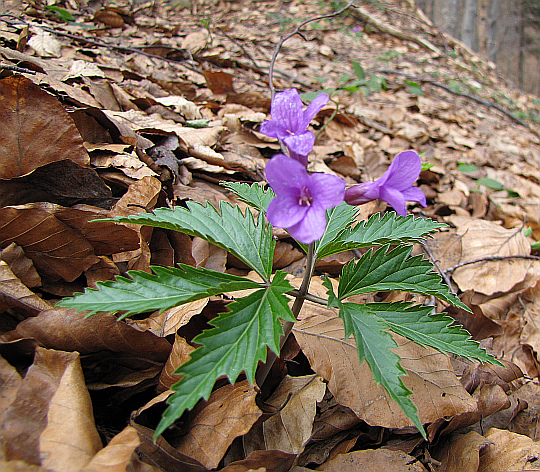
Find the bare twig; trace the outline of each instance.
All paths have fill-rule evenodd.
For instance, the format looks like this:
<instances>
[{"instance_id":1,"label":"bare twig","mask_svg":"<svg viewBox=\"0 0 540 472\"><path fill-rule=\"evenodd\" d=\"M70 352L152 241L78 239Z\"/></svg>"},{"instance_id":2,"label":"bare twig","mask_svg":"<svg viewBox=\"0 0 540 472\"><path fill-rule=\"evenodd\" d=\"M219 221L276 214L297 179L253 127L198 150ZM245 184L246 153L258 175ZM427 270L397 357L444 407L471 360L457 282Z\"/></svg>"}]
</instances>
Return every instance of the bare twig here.
<instances>
[{"instance_id":1,"label":"bare twig","mask_svg":"<svg viewBox=\"0 0 540 472\"><path fill-rule=\"evenodd\" d=\"M349 8L354 4L355 0L350 0L343 8L335 12L323 15L306 20L301 23L295 28L293 32L285 36L281 36L279 41L276 46L272 57L269 69L269 85L271 93L271 98L273 101L275 94L275 88L273 82L273 77L275 62L283 44L289 39L295 35L300 33L300 29L305 26L305 25L317 20L334 17L340 14Z\"/></svg>"},{"instance_id":2,"label":"bare twig","mask_svg":"<svg viewBox=\"0 0 540 472\"><path fill-rule=\"evenodd\" d=\"M448 286L451 292L455 295L457 295L453 287L450 279L445 271L441 267L438 261L429 247L426 243L422 242L421 245L423 249L426 253Z\"/></svg>"},{"instance_id":3,"label":"bare twig","mask_svg":"<svg viewBox=\"0 0 540 472\"><path fill-rule=\"evenodd\" d=\"M536 260L540 260L540 256L526 255L510 255L506 256L488 256L484 257L474 260L463 262L444 270L445 274L452 273L457 269L461 267L477 263L488 261L498 261L510 259L521 259Z\"/></svg>"},{"instance_id":4,"label":"bare twig","mask_svg":"<svg viewBox=\"0 0 540 472\"><path fill-rule=\"evenodd\" d=\"M464 97L481 104L487 107L494 108L516 122L534 132L536 132L527 123L516 116L496 103L485 100L475 95L469 93L456 91L447 85L433 80L415 76L401 71L390 69L378 69L377 73L401 75L417 82L426 83L442 89L452 94Z\"/></svg>"},{"instance_id":5,"label":"bare twig","mask_svg":"<svg viewBox=\"0 0 540 472\"><path fill-rule=\"evenodd\" d=\"M30 74L34 75L37 73L34 71L29 69L23 68L17 66L11 65L0 64L0 69L6 70L10 70L16 72Z\"/></svg>"}]
</instances>

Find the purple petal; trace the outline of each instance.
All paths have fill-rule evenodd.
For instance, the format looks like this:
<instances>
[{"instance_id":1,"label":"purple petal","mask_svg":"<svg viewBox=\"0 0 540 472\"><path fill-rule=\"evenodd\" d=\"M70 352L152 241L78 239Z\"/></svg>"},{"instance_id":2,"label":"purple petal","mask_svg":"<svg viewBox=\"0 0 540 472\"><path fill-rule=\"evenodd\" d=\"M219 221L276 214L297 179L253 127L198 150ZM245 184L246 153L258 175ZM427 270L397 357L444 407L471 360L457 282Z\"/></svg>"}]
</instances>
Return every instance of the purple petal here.
<instances>
[{"instance_id":1,"label":"purple petal","mask_svg":"<svg viewBox=\"0 0 540 472\"><path fill-rule=\"evenodd\" d=\"M421 160L417 153L413 151L406 151L397 155L394 159L390 167L384 175L388 174L387 179L382 183L386 186L390 186L398 190L404 190L412 186L418 178L421 170Z\"/></svg>"},{"instance_id":2,"label":"purple petal","mask_svg":"<svg viewBox=\"0 0 540 472\"><path fill-rule=\"evenodd\" d=\"M307 129L308 126L313 119L318 113L326 104L330 100L327 94L321 93L314 99L303 113L303 117L301 125L301 129Z\"/></svg>"},{"instance_id":3,"label":"purple petal","mask_svg":"<svg viewBox=\"0 0 540 472\"><path fill-rule=\"evenodd\" d=\"M393 207L396 212L402 216L407 216L406 204L405 199L400 191L390 187L382 187L380 190L380 199L385 201Z\"/></svg>"},{"instance_id":4,"label":"purple petal","mask_svg":"<svg viewBox=\"0 0 540 472\"><path fill-rule=\"evenodd\" d=\"M310 208L309 206L302 206L298 204L298 196L291 192L292 193L274 198L271 202L267 210L267 217L269 222L275 227L286 228L297 224L303 219Z\"/></svg>"},{"instance_id":5,"label":"purple petal","mask_svg":"<svg viewBox=\"0 0 540 472\"><path fill-rule=\"evenodd\" d=\"M305 131L299 134L288 135L282 139L285 144L290 150L296 154L303 155L307 156L312 149L315 142L315 137L311 131Z\"/></svg>"},{"instance_id":6,"label":"purple petal","mask_svg":"<svg viewBox=\"0 0 540 472\"><path fill-rule=\"evenodd\" d=\"M426 198L422 191L417 187L409 187L411 188L405 190L401 192L406 201L412 201L420 203L423 207L427 206Z\"/></svg>"},{"instance_id":7,"label":"purple petal","mask_svg":"<svg viewBox=\"0 0 540 472\"><path fill-rule=\"evenodd\" d=\"M326 215L324 209L316 205L312 205L309 209L304 218L295 225L287 228L287 229L291 236L300 242L305 244L309 244L319 239L323 236L326 226Z\"/></svg>"},{"instance_id":8,"label":"purple petal","mask_svg":"<svg viewBox=\"0 0 540 472\"><path fill-rule=\"evenodd\" d=\"M284 128L293 133L305 130L300 128L302 122L303 112L303 105L297 90L295 89L291 89L278 93L275 96L271 106L271 112L272 120L280 123Z\"/></svg>"},{"instance_id":9,"label":"purple petal","mask_svg":"<svg viewBox=\"0 0 540 472\"><path fill-rule=\"evenodd\" d=\"M271 120L265 122L260 125L259 131L263 134L267 136L276 138L282 140L286 137L290 135L284 126L275 120Z\"/></svg>"},{"instance_id":10,"label":"purple petal","mask_svg":"<svg viewBox=\"0 0 540 472\"><path fill-rule=\"evenodd\" d=\"M352 205L360 205L379 198L380 192L380 186L378 182L369 182L351 186L345 190L345 196L344 198L347 204Z\"/></svg>"},{"instance_id":11,"label":"purple petal","mask_svg":"<svg viewBox=\"0 0 540 472\"><path fill-rule=\"evenodd\" d=\"M308 189L314 200L319 205L324 209L332 208L340 204L344 200L345 186L345 180L333 175L320 173L310 174L309 178Z\"/></svg>"},{"instance_id":12,"label":"purple petal","mask_svg":"<svg viewBox=\"0 0 540 472\"><path fill-rule=\"evenodd\" d=\"M283 154L277 154L267 163L265 171L267 181L276 194L289 193L291 188L300 189L307 185L309 181L309 176L304 166L299 162Z\"/></svg>"},{"instance_id":13,"label":"purple petal","mask_svg":"<svg viewBox=\"0 0 540 472\"><path fill-rule=\"evenodd\" d=\"M307 167L308 163L308 156L306 155L302 155L298 154L293 151L289 149L290 157L295 160L299 162L306 167Z\"/></svg>"}]
</instances>

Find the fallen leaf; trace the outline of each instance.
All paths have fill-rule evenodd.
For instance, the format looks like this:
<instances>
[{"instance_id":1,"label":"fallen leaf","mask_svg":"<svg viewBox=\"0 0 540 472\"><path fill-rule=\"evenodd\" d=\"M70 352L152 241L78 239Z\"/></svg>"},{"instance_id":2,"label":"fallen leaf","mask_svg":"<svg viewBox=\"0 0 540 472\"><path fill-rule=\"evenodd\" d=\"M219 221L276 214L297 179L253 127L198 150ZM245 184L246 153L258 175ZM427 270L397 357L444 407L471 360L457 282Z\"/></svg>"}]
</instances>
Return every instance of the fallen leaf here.
<instances>
[{"instance_id":1,"label":"fallen leaf","mask_svg":"<svg viewBox=\"0 0 540 472\"><path fill-rule=\"evenodd\" d=\"M402 472L406 470L412 472L427 472L423 465L410 456L400 451L393 451L385 449L376 449L372 450L357 451L345 454L341 454L321 466L316 470L327 472L341 472L371 470L383 470L386 472Z\"/></svg>"},{"instance_id":2,"label":"fallen leaf","mask_svg":"<svg viewBox=\"0 0 540 472\"><path fill-rule=\"evenodd\" d=\"M35 85L28 79L22 76L12 76L0 80L0 121L2 125L0 133L0 179L9 179L26 175L39 167L52 162L67 159L71 160L78 164L88 166L89 158L83 146L82 139L73 121L58 100Z\"/></svg>"},{"instance_id":3,"label":"fallen leaf","mask_svg":"<svg viewBox=\"0 0 540 472\"><path fill-rule=\"evenodd\" d=\"M537 463L540 456L540 445L526 436L495 428L491 428L485 436L486 440L490 443L480 451L480 464L477 472L523 471L540 470L540 464Z\"/></svg>"},{"instance_id":4,"label":"fallen leaf","mask_svg":"<svg viewBox=\"0 0 540 472\"><path fill-rule=\"evenodd\" d=\"M21 280L22 283L29 288L41 286L41 280L31 260L25 256L23 249L14 243L12 243L0 251L0 260L5 262L16 277Z\"/></svg>"},{"instance_id":5,"label":"fallen leaf","mask_svg":"<svg viewBox=\"0 0 540 472\"><path fill-rule=\"evenodd\" d=\"M161 373L159 380L159 384L157 388L158 393L168 390L173 385L183 377L174 373L176 369L189 360L191 353L196 349L188 343L186 339L175 333L175 340L170 355Z\"/></svg>"},{"instance_id":6,"label":"fallen leaf","mask_svg":"<svg viewBox=\"0 0 540 472\"><path fill-rule=\"evenodd\" d=\"M441 472L477 472L479 467L480 459L480 451L490 443L488 439L473 431L471 431L466 434L455 432L443 442L432 452L432 456L442 464L438 470Z\"/></svg>"}]
</instances>

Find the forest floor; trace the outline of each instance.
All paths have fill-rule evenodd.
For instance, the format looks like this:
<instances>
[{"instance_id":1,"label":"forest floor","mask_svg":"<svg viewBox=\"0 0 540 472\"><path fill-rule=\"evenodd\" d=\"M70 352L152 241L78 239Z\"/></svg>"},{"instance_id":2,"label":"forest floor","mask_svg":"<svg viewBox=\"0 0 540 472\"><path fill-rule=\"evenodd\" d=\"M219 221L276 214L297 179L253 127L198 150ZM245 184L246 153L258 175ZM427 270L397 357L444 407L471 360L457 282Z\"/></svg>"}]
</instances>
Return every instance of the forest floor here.
<instances>
[{"instance_id":1,"label":"forest floor","mask_svg":"<svg viewBox=\"0 0 540 472\"><path fill-rule=\"evenodd\" d=\"M152 437L176 378L173 372L194 349L190 342L224 306L224 299L215 297L120 321L109 313L90 316L54 306L58 300L130 271L183 263L236 274L249 274L243 263L201 239L167 230L109 223L106 230L94 230L91 219L135 214L191 200L202 203L237 202L219 181L263 182L265 164L279 149L279 143L257 131L270 112L268 75L277 42L305 21L341 8L344 2L306 1L217 1L117 2L66 0L58 3L4 1L0 6L0 328L0 436L2 469L16 471L249 471L355 470L488 472L540 470L540 364L540 99L523 93L498 74L496 68L451 37L438 31L411 1L363 1L341 14L307 23L282 45L273 68L276 90L295 87L302 93L326 90L333 98L312 123L317 139L308 170L338 174L351 184L381 177L395 155L407 149L417 150L426 166L417 183L428 198L428 207L410 206L410 213L448 224L447 228L413 249L436 263L444 279L472 310L472 315L437 301L437 311L449 314L468 329L475 340L504 363L504 368L477 364L416 346L399 345L408 385L429 438L426 442L394 403L375 385L368 368L344 360L358 358L330 338L314 332L323 319L340 322L333 311L308 302L262 393L244 380L231 385L219 382L208 402L201 402L154 443ZM273 267L300 276L305 254L280 229ZM343 265L360 254L351 250L319 261L316 275L338 276ZM363 300L425 302L423 297L395 291L364 295ZM386 210L386 203L372 202L361 207L362 219ZM316 276L310 290L321 297L326 291Z\"/></svg>"}]
</instances>

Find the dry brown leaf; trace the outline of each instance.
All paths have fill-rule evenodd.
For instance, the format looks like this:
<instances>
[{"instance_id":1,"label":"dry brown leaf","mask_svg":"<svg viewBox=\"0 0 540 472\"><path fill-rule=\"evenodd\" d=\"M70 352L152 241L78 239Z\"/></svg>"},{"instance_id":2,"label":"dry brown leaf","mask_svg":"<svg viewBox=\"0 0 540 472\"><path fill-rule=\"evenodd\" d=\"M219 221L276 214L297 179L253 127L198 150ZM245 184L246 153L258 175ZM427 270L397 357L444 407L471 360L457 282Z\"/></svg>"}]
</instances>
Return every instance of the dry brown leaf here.
<instances>
[{"instance_id":1,"label":"dry brown leaf","mask_svg":"<svg viewBox=\"0 0 540 472\"><path fill-rule=\"evenodd\" d=\"M91 460L80 472L157 472L162 470L149 464L141 462L137 454L137 449L141 442L135 428L128 426L113 438L110 442L94 456Z\"/></svg>"},{"instance_id":2,"label":"dry brown leaf","mask_svg":"<svg viewBox=\"0 0 540 472\"><path fill-rule=\"evenodd\" d=\"M34 465L29 464L23 461L17 461L11 461L7 462L3 461L0 461L0 469L4 472L55 472L50 469Z\"/></svg>"},{"instance_id":3,"label":"dry brown leaf","mask_svg":"<svg viewBox=\"0 0 540 472\"><path fill-rule=\"evenodd\" d=\"M386 449L376 449L372 450L356 451L351 453L341 454L321 466L316 470L327 472L343 472L383 470L386 472L402 472L406 471L415 472L427 472L421 463L417 462L414 457L408 455L401 451L394 451Z\"/></svg>"},{"instance_id":4,"label":"dry brown leaf","mask_svg":"<svg viewBox=\"0 0 540 472\"><path fill-rule=\"evenodd\" d=\"M191 353L196 349L188 343L185 338L184 338L175 333L175 339L172 350L159 378L159 383L157 388L157 392L160 393L168 389L182 378L182 376L173 374L176 369L189 360Z\"/></svg>"},{"instance_id":5,"label":"dry brown leaf","mask_svg":"<svg viewBox=\"0 0 540 472\"><path fill-rule=\"evenodd\" d=\"M6 262L15 276L26 286L30 288L41 286L41 280L31 260L25 256L23 249L15 243L12 243L0 251L0 260Z\"/></svg>"},{"instance_id":6,"label":"dry brown leaf","mask_svg":"<svg viewBox=\"0 0 540 472\"><path fill-rule=\"evenodd\" d=\"M92 408L80 366L79 354L44 349L37 347L34 362L30 367L11 406L2 416L2 431L6 460L24 460L30 464L39 465L47 464L56 470L66 470L62 467L78 470L101 448L101 443L93 422ZM62 454L73 452L77 458L65 464L57 463L58 454ZM66 413L73 422L65 422L61 419ZM51 449L51 441L58 441Z\"/></svg>"},{"instance_id":7,"label":"dry brown leaf","mask_svg":"<svg viewBox=\"0 0 540 472\"><path fill-rule=\"evenodd\" d=\"M512 419L508 429L516 433L525 435L529 437L534 441L538 441L540 438L539 420L540 416L540 385L533 381L529 381L512 393L511 398L516 399L518 403L526 403L526 408L521 411Z\"/></svg>"},{"instance_id":8,"label":"dry brown leaf","mask_svg":"<svg viewBox=\"0 0 540 472\"><path fill-rule=\"evenodd\" d=\"M117 276L121 274L118 268L111 259L105 256L99 256L99 262L95 264L85 271L86 280L88 287L97 288L96 283L97 281L113 280Z\"/></svg>"},{"instance_id":9,"label":"dry brown leaf","mask_svg":"<svg viewBox=\"0 0 540 472\"><path fill-rule=\"evenodd\" d=\"M0 259L0 309L14 308L28 316L36 316L40 311L52 308L52 306L27 288L13 273L5 262Z\"/></svg>"},{"instance_id":10,"label":"dry brown leaf","mask_svg":"<svg viewBox=\"0 0 540 472\"><path fill-rule=\"evenodd\" d=\"M154 313L148 317L141 320L129 319L125 320L127 324L134 326L141 331L149 331L160 337L165 337L175 333L178 329L187 324L192 317L200 313L208 303L209 299L207 298L183 304L163 311Z\"/></svg>"},{"instance_id":11,"label":"dry brown leaf","mask_svg":"<svg viewBox=\"0 0 540 472\"><path fill-rule=\"evenodd\" d=\"M0 246L6 246L13 242L22 247L25 253L32 261L41 274L46 275L54 280L63 279L69 282L73 281L85 270L99 261L91 244L79 232L74 230L46 211L22 205L0 208Z\"/></svg>"},{"instance_id":12,"label":"dry brown leaf","mask_svg":"<svg viewBox=\"0 0 540 472\"><path fill-rule=\"evenodd\" d=\"M194 259L197 267L202 267L220 272L225 272L228 254L226 250L218 247L198 237L194 237L192 243L192 256Z\"/></svg>"},{"instance_id":13,"label":"dry brown leaf","mask_svg":"<svg viewBox=\"0 0 540 472\"><path fill-rule=\"evenodd\" d=\"M71 160L81 165L89 165L89 158L82 144L82 139L73 121L58 100L35 85L28 79L20 75L3 78L0 82L0 121L2 125L0 139L0 178L9 179L26 175L39 167L52 162L67 159Z\"/></svg>"},{"instance_id":14,"label":"dry brown leaf","mask_svg":"<svg viewBox=\"0 0 540 472\"><path fill-rule=\"evenodd\" d=\"M281 472L288 471L292 466L296 456L294 454L290 454L280 451L253 451L246 459L233 462L221 470L221 472Z\"/></svg>"},{"instance_id":15,"label":"dry brown leaf","mask_svg":"<svg viewBox=\"0 0 540 472\"><path fill-rule=\"evenodd\" d=\"M537 463L540 456L540 445L526 436L495 428L491 428L485 436L489 444L480 451L480 464L477 472L526 471L540 470L540 464Z\"/></svg>"},{"instance_id":16,"label":"dry brown leaf","mask_svg":"<svg viewBox=\"0 0 540 472\"><path fill-rule=\"evenodd\" d=\"M226 385L213 392L208 401L199 403L191 412L187 433L177 448L179 452L195 459L210 469L217 467L228 448L235 438L248 432L253 425L262 414L255 402L256 390L245 380L234 385Z\"/></svg>"},{"instance_id":17,"label":"dry brown leaf","mask_svg":"<svg viewBox=\"0 0 540 472\"><path fill-rule=\"evenodd\" d=\"M272 416L262 424L266 450L279 450L285 452L297 454L301 452L305 444L312 435L313 423L316 412L317 402L321 402L326 390L326 386L321 376L312 375L303 377L292 377L286 376L272 395L265 403L278 410L276 414Z\"/></svg>"},{"instance_id":18,"label":"dry brown leaf","mask_svg":"<svg viewBox=\"0 0 540 472\"><path fill-rule=\"evenodd\" d=\"M456 432L447 438L432 452L432 456L442 464L438 470L441 472L477 472L480 461L479 457L481 449L489 444L489 440L474 431L471 431L466 434Z\"/></svg>"},{"instance_id":19,"label":"dry brown leaf","mask_svg":"<svg viewBox=\"0 0 540 472\"><path fill-rule=\"evenodd\" d=\"M409 428L413 423L404 414L397 403L393 402L381 386L377 386L367 363L359 364L354 338L345 339L343 323L332 310L327 310L328 314L308 317L296 323L293 331L298 342L314 370L329 382L328 387L339 403L352 409L360 418L369 424L392 428ZM411 399L417 407L420 419L423 424L433 422L443 417L447 418L476 410L477 404L463 388L454 373L448 357L431 349L425 349L396 335L395 339L398 345L396 352L402 359L401 364L407 373L407 377L403 377L403 382L413 393Z\"/></svg>"},{"instance_id":20,"label":"dry brown leaf","mask_svg":"<svg viewBox=\"0 0 540 472\"><path fill-rule=\"evenodd\" d=\"M60 377L56 377L55 391L50 400L47 416L47 423L39 439L39 449L42 465L58 472L78 472L82 465L87 464L90 460L102 447L101 439L95 427L91 399L86 387L78 353L61 353L53 350L55 356L64 354L67 362ZM54 370L58 369L58 361L52 360L49 369Z\"/></svg>"},{"instance_id":21,"label":"dry brown leaf","mask_svg":"<svg viewBox=\"0 0 540 472\"><path fill-rule=\"evenodd\" d=\"M526 255L530 254L530 246L522 232L516 229L508 230L492 222L476 219L460 217L449 217L450 221L458 227L457 232L462 241L462 254L460 262L465 262L491 256ZM459 268L454 271L453 277L461 290L473 290L488 295L498 292L505 292L511 289L515 285L524 280L533 261L517 259L509 259L500 261L485 261Z\"/></svg>"},{"instance_id":22,"label":"dry brown leaf","mask_svg":"<svg viewBox=\"0 0 540 472\"><path fill-rule=\"evenodd\" d=\"M0 357L0 419L1 416L16 398L16 394L22 383L22 378L14 367L2 357Z\"/></svg>"},{"instance_id":23,"label":"dry brown leaf","mask_svg":"<svg viewBox=\"0 0 540 472\"><path fill-rule=\"evenodd\" d=\"M28 319L20 323L12 334L18 337L32 337L48 348L69 351L76 351L85 354L104 350L132 354L143 358L164 362L167 358L171 349L169 342L147 331L141 332L109 314L98 314L86 319L84 313L76 313L72 310L60 308L43 311L37 317Z\"/></svg>"}]
</instances>

